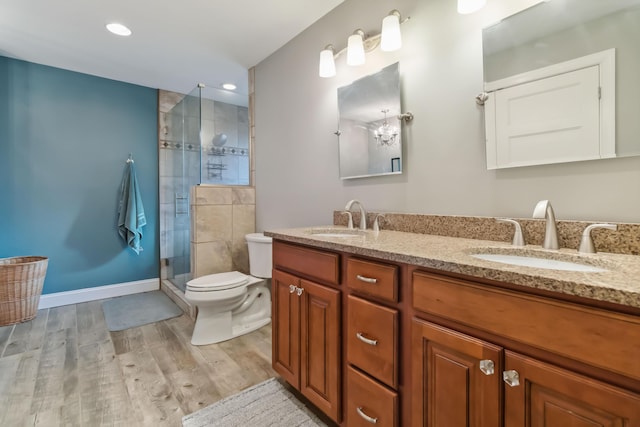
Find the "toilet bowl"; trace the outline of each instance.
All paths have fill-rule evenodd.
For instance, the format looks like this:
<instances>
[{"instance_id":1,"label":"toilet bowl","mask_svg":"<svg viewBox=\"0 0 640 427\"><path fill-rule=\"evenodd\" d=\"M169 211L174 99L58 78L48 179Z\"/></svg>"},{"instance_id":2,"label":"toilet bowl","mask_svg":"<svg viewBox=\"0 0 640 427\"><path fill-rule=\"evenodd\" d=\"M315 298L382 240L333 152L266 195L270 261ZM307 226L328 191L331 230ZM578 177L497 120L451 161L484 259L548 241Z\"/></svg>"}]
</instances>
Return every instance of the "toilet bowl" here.
<instances>
[{"instance_id":1,"label":"toilet bowl","mask_svg":"<svg viewBox=\"0 0 640 427\"><path fill-rule=\"evenodd\" d=\"M271 301L268 282L271 277L272 260L271 255L272 239L260 233L253 233L245 236L249 249L250 276L237 271L213 274L194 279L186 283L185 299L199 308L191 341L192 345L206 345L228 340L257 329L271 322Z\"/></svg>"}]
</instances>

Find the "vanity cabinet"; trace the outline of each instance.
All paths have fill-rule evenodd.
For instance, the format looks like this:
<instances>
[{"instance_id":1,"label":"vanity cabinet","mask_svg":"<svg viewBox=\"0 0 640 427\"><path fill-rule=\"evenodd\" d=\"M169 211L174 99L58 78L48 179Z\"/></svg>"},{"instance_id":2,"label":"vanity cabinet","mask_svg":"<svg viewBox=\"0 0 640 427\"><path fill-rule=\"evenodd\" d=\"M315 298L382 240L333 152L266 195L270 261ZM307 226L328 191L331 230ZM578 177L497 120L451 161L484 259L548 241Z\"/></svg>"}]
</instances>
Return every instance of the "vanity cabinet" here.
<instances>
[{"instance_id":1,"label":"vanity cabinet","mask_svg":"<svg viewBox=\"0 0 640 427\"><path fill-rule=\"evenodd\" d=\"M340 304L341 291L306 278L279 270L278 266L294 271L307 265L316 266L320 265L329 269L309 270L304 271L305 277L318 277L335 281L338 261L337 255L289 245L280 245L274 242L274 267L272 278L272 319L273 323L272 362L274 370L328 416L338 423L341 419L341 363ZM299 256L306 261L301 265Z\"/></svg>"},{"instance_id":2,"label":"vanity cabinet","mask_svg":"<svg viewBox=\"0 0 640 427\"><path fill-rule=\"evenodd\" d=\"M272 310L273 326L273 367L286 381L298 389L313 404L343 427L383 426L422 427L640 427L640 317L637 310L494 281L451 274L402 263L274 240L273 251Z\"/></svg>"},{"instance_id":3,"label":"vanity cabinet","mask_svg":"<svg viewBox=\"0 0 640 427\"><path fill-rule=\"evenodd\" d=\"M597 366L601 376L618 372L633 382L639 380L640 322L637 317L492 287L437 275L417 272L413 276L412 291L414 308L418 310L412 321L412 426L439 426L510 427L533 426L559 427L570 426L640 426L640 394L518 352L507 348L513 346L551 359L560 354L564 365L583 370ZM434 314L450 325L454 322L472 334L463 333L420 318L420 312L431 319ZM479 336L494 336L493 341L473 337L474 328Z\"/></svg>"}]
</instances>

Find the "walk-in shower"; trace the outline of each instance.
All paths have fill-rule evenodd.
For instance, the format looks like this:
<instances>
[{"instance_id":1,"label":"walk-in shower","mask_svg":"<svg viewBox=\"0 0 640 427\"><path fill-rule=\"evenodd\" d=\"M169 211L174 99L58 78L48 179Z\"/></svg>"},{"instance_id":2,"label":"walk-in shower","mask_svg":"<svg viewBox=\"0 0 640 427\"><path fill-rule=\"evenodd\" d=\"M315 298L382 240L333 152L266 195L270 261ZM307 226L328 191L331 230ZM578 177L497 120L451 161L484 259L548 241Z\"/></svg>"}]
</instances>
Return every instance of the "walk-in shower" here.
<instances>
[{"instance_id":1,"label":"walk-in shower","mask_svg":"<svg viewBox=\"0 0 640 427\"><path fill-rule=\"evenodd\" d=\"M195 185L250 185L248 97L235 95L221 89L198 85L192 92L186 95L165 115L160 132L159 160L160 188L160 222L162 278L169 280L184 292L185 284L191 277L190 188Z\"/></svg>"}]
</instances>

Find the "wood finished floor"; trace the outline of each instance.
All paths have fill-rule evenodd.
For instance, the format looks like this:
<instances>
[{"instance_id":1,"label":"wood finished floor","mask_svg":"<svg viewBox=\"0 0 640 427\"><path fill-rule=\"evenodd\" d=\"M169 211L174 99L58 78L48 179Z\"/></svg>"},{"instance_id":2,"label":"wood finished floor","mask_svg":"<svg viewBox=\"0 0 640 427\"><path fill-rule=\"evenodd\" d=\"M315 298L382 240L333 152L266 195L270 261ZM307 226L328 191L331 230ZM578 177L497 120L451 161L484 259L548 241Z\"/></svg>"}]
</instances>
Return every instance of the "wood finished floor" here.
<instances>
[{"instance_id":1,"label":"wood finished floor","mask_svg":"<svg viewBox=\"0 0 640 427\"><path fill-rule=\"evenodd\" d=\"M221 399L277 375L271 368L271 325L224 343L195 347L189 343L194 323L187 315L119 332L109 332L106 326L100 301L40 310L33 321L11 326L0 327L0 427L25 426L180 426L182 417Z\"/></svg>"}]
</instances>

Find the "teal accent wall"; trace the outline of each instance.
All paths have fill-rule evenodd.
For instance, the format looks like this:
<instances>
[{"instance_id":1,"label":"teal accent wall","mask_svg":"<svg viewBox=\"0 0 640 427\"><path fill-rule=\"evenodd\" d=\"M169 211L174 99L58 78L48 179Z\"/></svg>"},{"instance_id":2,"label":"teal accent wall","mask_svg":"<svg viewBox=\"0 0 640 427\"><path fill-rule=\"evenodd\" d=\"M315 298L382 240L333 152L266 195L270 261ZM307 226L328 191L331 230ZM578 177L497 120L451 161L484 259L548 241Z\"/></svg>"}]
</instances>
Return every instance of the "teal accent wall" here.
<instances>
[{"instance_id":1,"label":"teal accent wall","mask_svg":"<svg viewBox=\"0 0 640 427\"><path fill-rule=\"evenodd\" d=\"M52 293L159 277L157 90L8 58L0 56L0 258L27 255L49 256L49 265L43 293ZM147 221L142 241L144 251L137 255L119 237L116 226L119 190L129 152L134 155Z\"/></svg>"}]
</instances>

